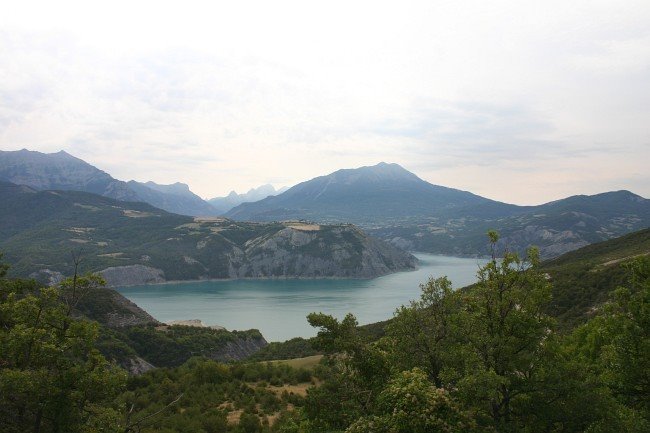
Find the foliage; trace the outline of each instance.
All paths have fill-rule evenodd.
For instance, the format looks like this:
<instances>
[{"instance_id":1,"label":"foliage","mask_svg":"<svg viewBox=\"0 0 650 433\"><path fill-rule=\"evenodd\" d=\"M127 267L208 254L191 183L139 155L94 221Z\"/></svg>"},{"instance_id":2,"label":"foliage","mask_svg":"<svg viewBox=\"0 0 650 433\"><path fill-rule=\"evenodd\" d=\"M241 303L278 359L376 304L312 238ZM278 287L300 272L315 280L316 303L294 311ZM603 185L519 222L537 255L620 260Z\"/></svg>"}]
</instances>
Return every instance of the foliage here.
<instances>
[{"instance_id":1,"label":"foliage","mask_svg":"<svg viewBox=\"0 0 650 433\"><path fill-rule=\"evenodd\" d=\"M272 342L248 358L249 361L283 360L289 359L300 358L316 355L320 353L319 351L313 348L311 341L312 340L298 337L282 342Z\"/></svg>"},{"instance_id":2,"label":"foliage","mask_svg":"<svg viewBox=\"0 0 650 433\"><path fill-rule=\"evenodd\" d=\"M426 373L416 368L397 374L380 393L378 397L378 415L367 417L362 417L356 421L347 429L347 433L372 433L376 432L397 433L424 433L433 431L456 432L470 432L477 429L471 417L463 412L458 403L454 401L446 390L437 388L429 382Z\"/></svg>"},{"instance_id":3,"label":"foliage","mask_svg":"<svg viewBox=\"0 0 650 433\"><path fill-rule=\"evenodd\" d=\"M629 418L634 416L643 418L647 427L650 420L650 257L644 256L625 264L629 271L628 287L621 287L612 293L610 302L604 305L599 315L573 333L572 340L574 352L593 373L598 381L623 407L618 410L622 417Z\"/></svg>"},{"instance_id":4,"label":"foliage","mask_svg":"<svg viewBox=\"0 0 650 433\"><path fill-rule=\"evenodd\" d=\"M304 404L304 397L290 390L295 386L306 381L311 384L311 375L302 370L279 364L265 363L225 364L198 358L193 358L182 366L171 369L157 369L129 379L128 390L122 397L127 407L133 407L131 418L134 422L154 414L173 401L179 400L168 409L148 419L141 432L190 432L194 433L288 431L292 426L300 423L293 412ZM277 416L278 422L272 422Z\"/></svg>"},{"instance_id":5,"label":"foliage","mask_svg":"<svg viewBox=\"0 0 650 433\"><path fill-rule=\"evenodd\" d=\"M426 371L430 379L438 386L443 386L440 374L446 358L450 351L449 342L453 324L451 320L453 314L459 310L459 298L453 295L451 283L446 277L435 279L431 278L426 284L420 286L422 293L420 301L411 301L410 306L402 306L396 311L394 319L387 325L386 332L389 337L384 340L384 345L389 344L394 366L400 370L407 370L418 366Z\"/></svg>"},{"instance_id":6,"label":"foliage","mask_svg":"<svg viewBox=\"0 0 650 433\"><path fill-rule=\"evenodd\" d=\"M506 253L500 262L494 258L478 272L479 281L465 297L457 318L459 333L454 337L459 346L456 365L450 365L445 373L446 380L455 385L462 399L475 405L481 412L490 416L495 427L501 431L506 431L516 422L513 418L519 400L530 398L531 394L538 385L537 375L538 367L554 346L546 343L553 326L552 320L543 311L550 300L551 286L538 270L539 261L536 250L530 250L527 258L522 260L514 253Z\"/></svg>"},{"instance_id":7,"label":"foliage","mask_svg":"<svg viewBox=\"0 0 650 433\"><path fill-rule=\"evenodd\" d=\"M33 283L16 280L9 282L3 279L0 284L3 288L3 295L0 301L0 429L4 432L88 432L117 429L120 419L119 412L114 402L126 379L126 375L109 364L94 347L98 331L97 324L75 319L71 316L71 309L78 297L94 279L82 278L65 280L59 288L42 288L33 292Z\"/></svg>"},{"instance_id":8,"label":"foliage","mask_svg":"<svg viewBox=\"0 0 650 433\"><path fill-rule=\"evenodd\" d=\"M553 290L548 277L540 267L537 251L532 248L524 259L507 251L501 260L496 259L497 233L490 232L494 258L478 272L478 283L461 291L453 291L447 278L432 279L422 287L421 299L398 309L379 340L368 339L350 314L342 322L322 314L310 314L309 323L320 328L314 344L328 355L326 379L320 387L309 392L304 411L308 431L316 432L347 429L351 432L447 431L566 432L644 431L648 429L650 317L650 258L642 257L624 266L629 277L626 286L613 292L611 299L592 320L567 336L555 331L555 321L547 314Z\"/></svg>"},{"instance_id":9,"label":"foliage","mask_svg":"<svg viewBox=\"0 0 650 433\"><path fill-rule=\"evenodd\" d=\"M650 228L608 241L590 245L562 256L553 260L542 263L540 270L550 275L553 288L553 297L547 312L558 319L558 323L563 331L567 331L587 321L601 305L607 301L609 294L618 287L626 284L629 272L625 264L626 260L639 256L650 254Z\"/></svg>"}]
</instances>

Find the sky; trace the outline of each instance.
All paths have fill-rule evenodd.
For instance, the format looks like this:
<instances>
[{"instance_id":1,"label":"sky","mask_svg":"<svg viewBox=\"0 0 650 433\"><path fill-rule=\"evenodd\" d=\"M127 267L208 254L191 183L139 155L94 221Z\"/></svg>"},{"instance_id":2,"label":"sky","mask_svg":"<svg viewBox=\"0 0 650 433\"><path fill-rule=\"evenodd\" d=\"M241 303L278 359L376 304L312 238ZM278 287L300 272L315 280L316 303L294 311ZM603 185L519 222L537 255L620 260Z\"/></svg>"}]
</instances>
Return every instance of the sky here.
<instances>
[{"instance_id":1,"label":"sky","mask_svg":"<svg viewBox=\"0 0 650 433\"><path fill-rule=\"evenodd\" d=\"M517 204L537 204L573 195L626 189L650 198L650 4L647 0L443 1L209 1L21 1L3 5L0 17L0 150L66 151L123 180L187 183L200 197L209 198L266 184L287 186L340 169L376 164L381 161L398 163L431 183L472 191L485 197Z\"/></svg>"}]
</instances>

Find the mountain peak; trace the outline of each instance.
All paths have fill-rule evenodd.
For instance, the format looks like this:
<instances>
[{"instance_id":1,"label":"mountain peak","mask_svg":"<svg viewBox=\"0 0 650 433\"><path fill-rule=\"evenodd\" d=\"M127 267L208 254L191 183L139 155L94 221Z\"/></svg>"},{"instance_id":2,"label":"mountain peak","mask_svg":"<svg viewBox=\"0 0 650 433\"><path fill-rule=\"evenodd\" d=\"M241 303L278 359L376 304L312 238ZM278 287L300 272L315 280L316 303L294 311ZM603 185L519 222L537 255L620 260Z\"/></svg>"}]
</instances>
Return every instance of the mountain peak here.
<instances>
[{"instance_id":1,"label":"mountain peak","mask_svg":"<svg viewBox=\"0 0 650 433\"><path fill-rule=\"evenodd\" d=\"M342 169L320 178L330 179L333 181L348 183L367 182L375 183L378 182L423 182L418 176L395 163L381 162L372 166L363 166L358 168L348 169Z\"/></svg>"},{"instance_id":2,"label":"mountain peak","mask_svg":"<svg viewBox=\"0 0 650 433\"><path fill-rule=\"evenodd\" d=\"M428 216L441 211L487 201L488 200L467 192L430 184L396 163L381 162L375 165L349 169L343 169L301 183L280 194L269 197L255 203L242 204L228 212L226 216L236 219L264 221L290 219L306 219L316 221L329 221L363 223L413 216Z\"/></svg>"},{"instance_id":3,"label":"mountain peak","mask_svg":"<svg viewBox=\"0 0 650 433\"><path fill-rule=\"evenodd\" d=\"M163 192L179 194L186 194L191 192L188 185L184 183L178 182L171 184L159 184L152 181L149 181L143 184L150 188Z\"/></svg>"}]
</instances>

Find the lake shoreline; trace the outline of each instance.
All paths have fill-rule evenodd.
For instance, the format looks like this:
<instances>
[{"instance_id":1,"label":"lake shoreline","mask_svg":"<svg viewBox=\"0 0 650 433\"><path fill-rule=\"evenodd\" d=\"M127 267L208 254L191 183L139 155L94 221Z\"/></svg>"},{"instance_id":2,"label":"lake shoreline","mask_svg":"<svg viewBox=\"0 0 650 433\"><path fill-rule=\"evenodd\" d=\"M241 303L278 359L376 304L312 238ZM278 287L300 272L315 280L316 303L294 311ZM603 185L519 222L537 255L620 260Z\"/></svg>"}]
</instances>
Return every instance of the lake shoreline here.
<instances>
[{"instance_id":1,"label":"lake shoreline","mask_svg":"<svg viewBox=\"0 0 650 433\"><path fill-rule=\"evenodd\" d=\"M117 289L120 293L163 323L175 320L197 319L207 324L218 324L228 329L258 329L268 341L283 341L295 337L309 338L317 333L308 323L305 317L312 312L321 312L341 319L348 313L354 313L359 323L372 323L390 318L398 307L420 297L421 291L420 286L432 278L448 276L456 289L476 282L476 271L488 260L426 254L417 254L419 265L417 270L392 273L374 279L303 278L226 279L133 286Z\"/></svg>"},{"instance_id":2,"label":"lake shoreline","mask_svg":"<svg viewBox=\"0 0 650 433\"><path fill-rule=\"evenodd\" d=\"M414 268L401 270L366 278L360 277L348 277L326 276L303 277L299 276L277 276L255 277L221 278L192 279L184 280L172 280L154 283L134 284L129 285L109 286L113 289L120 289L132 287L155 286L162 286L172 284L176 284L214 282L252 281L291 281L295 280L300 281L323 280L358 280L363 281L372 280L386 276L401 273L415 272L419 270L419 265Z\"/></svg>"},{"instance_id":3,"label":"lake shoreline","mask_svg":"<svg viewBox=\"0 0 650 433\"><path fill-rule=\"evenodd\" d=\"M411 269L406 269L366 278L360 277L315 276L313 277L289 276L244 277L232 278L214 278L198 279L176 280L170 280L162 282L152 283L111 286L114 289L120 289L132 287L155 286L161 286L175 284L214 282L243 281L282 281L303 280L307 281L316 280L358 280L365 281L372 280L390 275L402 273L415 272L419 270L421 261L418 257L418 262L415 268ZM424 255L436 257L449 257L463 259L470 259L485 260L491 257L486 255L481 256L465 255L448 255L417 251L407 251L411 254L417 257L417 255Z\"/></svg>"}]
</instances>

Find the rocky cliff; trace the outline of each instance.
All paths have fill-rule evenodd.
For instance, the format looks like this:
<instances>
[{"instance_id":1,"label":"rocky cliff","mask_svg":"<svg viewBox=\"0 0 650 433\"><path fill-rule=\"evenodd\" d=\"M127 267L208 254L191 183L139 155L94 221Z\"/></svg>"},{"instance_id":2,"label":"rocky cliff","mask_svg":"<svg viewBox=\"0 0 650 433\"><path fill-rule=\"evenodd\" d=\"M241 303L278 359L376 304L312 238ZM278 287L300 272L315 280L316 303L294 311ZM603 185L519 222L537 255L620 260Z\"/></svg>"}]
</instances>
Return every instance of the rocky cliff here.
<instances>
[{"instance_id":1,"label":"rocky cliff","mask_svg":"<svg viewBox=\"0 0 650 433\"><path fill-rule=\"evenodd\" d=\"M181 259L187 272L180 278L176 275L168 280L223 278L227 279L250 278L331 278L371 278L397 271L416 269L417 258L382 241L369 237L352 225L323 226L297 222L288 222L280 224L250 224L249 233L242 229L242 224L224 220L219 222L199 222L178 229L177 235L184 236L184 230L190 230L197 239L193 250L186 250ZM109 267L101 271L108 284L113 287L161 283L167 281L166 272L159 268L141 265ZM235 237L245 237L246 241L234 242ZM156 263L151 257L147 263ZM224 237L230 241L223 244Z\"/></svg>"},{"instance_id":2,"label":"rocky cliff","mask_svg":"<svg viewBox=\"0 0 650 433\"><path fill-rule=\"evenodd\" d=\"M114 290L106 288L95 288L89 290L81 296L75 307L77 314L96 321L105 326L112 328L116 328L140 325L156 325L160 323L152 317L152 316L119 293Z\"/></svg>"},{"instance_id":3,"label":"rocky cliff","mask_svg":"<svg viewBox=\"0 0 650 433\"><path fill-rule=\"evenodd\" d=\"M295 222L288 222L278 231L248 240L242 247L235 248L227 255L229 263L228 276L232 278L287 277L328 277L371 278L399 270L415 269L417 261L412 255L368 236L352 225L324 226Z\"/></svg>"},{"instance_id":4,"label":"rocky cliff","mask_svg":"<svg viewBox=\"0 0 650 433\"><path fill-rule=\"evenodd\" d=\"M224 362L242 360L252 355L264 347L268 345L268 343L261 335L260 337L238 338L232 341L227 342L222 348L208 354L207 357L215 360Z\"/></svg>"},{"instance_id":5,"label":"rocky cliff","mask_svg":"<svg viewBox=\"0 0 650 433\"><path fill-rule=\"evenodd\" d=\"M165 282L164 273L162 270L142 265L129 265L127 266L110 267L103 270L100 273L106 281L109 286L117 287L122 286L152 284Z\"/></svg>"}]
</instances>

